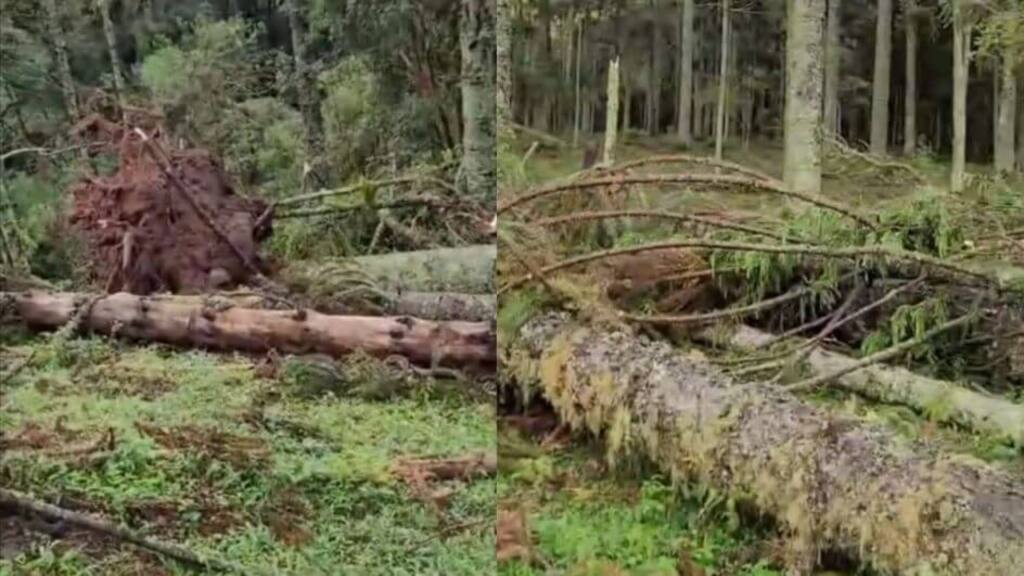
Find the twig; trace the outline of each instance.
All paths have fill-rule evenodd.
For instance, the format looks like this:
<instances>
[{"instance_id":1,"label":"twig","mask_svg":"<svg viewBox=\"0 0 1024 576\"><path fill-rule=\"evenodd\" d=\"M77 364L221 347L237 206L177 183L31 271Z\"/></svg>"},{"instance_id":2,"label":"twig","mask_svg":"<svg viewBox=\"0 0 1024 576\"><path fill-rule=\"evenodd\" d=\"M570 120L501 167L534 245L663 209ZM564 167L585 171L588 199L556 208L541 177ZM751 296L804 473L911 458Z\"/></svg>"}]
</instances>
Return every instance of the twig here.
<instances>
[{"instance_id":1,"label":"twig","mask_svg":"<svg viewBox=\"0 0 1024 576\"><path fill-rule=\"evenodd\" d=\"M130 529L97 517L76 512L46 503L9 489L0 488L0 504L28 513L34 514L55 522L63 522L129 542L138 546L193 566L224 572L244 574L264 573L261 571L212 558L202 558L195 553L182 547L145 537Z\"/></svg>"},{"instance_id":2,"label":"twig","mask_svg":"<svg viewBox=\"0 0 1024 576\"><path fill-rule=\"evenodd\" d=\"M879 169L899 169L907 172L919 183L926 183L927 179L919 172L910 166L901 162L887 161L877 158L851 147L837 138L833 137L828 139L828 142L845 154L851 155Z\"/></svg>"},{"instance_id":3,"label":"twig","mask_svg":"<svg viewBox=\"0 0 1024 576\"><path fill-rule=\"evenodd\" d=\"M796 356L786 364L789 366L797 366L812 353L828 336L845 323L844 316L849 309L860 296L864 289L864 284L858 282L856 286L848 295L846 299L834 313L830 315L830 320L826 325L817 335L802 346L796 352ZM786 370L785 367L778 372L773 380L776 381L781 378Z\"/></svg>"},{"instance_id":4,"label":"twig","mask_svg":"<svg viewBox=\"0 0 1024 576\"><path fill-rule=\"evenodd\" d=\"M436 197L421 197L398 200L392 202L374 205L362 204L347 206L329 207L305 210L295 210L275 215L276 219L298 218L332 214L341 214L363 209L390 209L419 206L444 207L456 206L454 202L448 202Z\"/></svg>"},{"instance_id":5,"label":"twig","mask_svg":"<svg viewBox=\"0 0 1024 576\"><path fill-rule=\"evenodd\" d=\"M403 184L432 183L453 192L458 192L452 185L437 178L426 176L409 176L373 181L366 181L331 190L323 190L294 196L276 201L271 207L279 207L339 195L350 194L364 190Z\"/></svg>"},{"instance_id":6,"label":"twig","mask_svg":"<svg viewBox=\"0 0 1024 576\"><path fill-rule=\"evenodd\" d=\"M696 216L673 212L653 210L615 210L611 211L598 211L582 212L555 217L543 218L535 223L540 226L551 226L571 223L579 221L600 220L615 218L642 218L663 219L702 224L710 227L738 231L782 241L783 237L776 233L753 227Z\"/></svg>"},{"instance_id":7,"label":"twig","mask_svg":"<svg viewBox=\"0 0 1024 576\"><path fill-rule=\"evenodd\" d=\"M540 271L545 274L598 260L616 256L675 248L703 248L716 250L760 252L778 254L796 254L834 258L881 257L913 262L928 267L942 269L962 275L980 279L998 286L1000 281L991 275L954 264L926 254L881 246L856 246L836 248L803 244L761 244L693 239L654 243L595 252L568 259L545 267ZM508 283L499 290L499 294L506 292L530 281L530 277L522 277Z\"/></svg>"},{"instance_id":8,"label":"twig","mask_svg":"<svg viewBox=\"0 0 1024 576\"><path fill-rule=\"evenodd\" d=\"M498 213L500 214L525 203L549 196L574 190L640 184L662 185L667 184L693 184L698 183L735 186L741 188L751 188L758 192L776 194L797 199L819 207L831 210L854 220L872 230L876 228L872 222L848 208L821 197L790 190L778 183L748 176L705 174L671 174L667 175L620 175L568 182L562 182L535 189L498 206Z\"/></svg>"},{"instance_id":9,"label":"twig","mask_svg":"<svg viewBox=\"0 0 1024 576\"><path fill-rule=\"evenodd\" d=\"M957 327L967 324L975 318L975 314L968 314L938 326L927 331L920 336L890 347L884 350L866 357L842 369L816 377L803 380L793 384L783 387L783 389L792 392L809 390L834 381L848 374L887 360L897 357L942 333Z\"/></svg>"}]
</instances>

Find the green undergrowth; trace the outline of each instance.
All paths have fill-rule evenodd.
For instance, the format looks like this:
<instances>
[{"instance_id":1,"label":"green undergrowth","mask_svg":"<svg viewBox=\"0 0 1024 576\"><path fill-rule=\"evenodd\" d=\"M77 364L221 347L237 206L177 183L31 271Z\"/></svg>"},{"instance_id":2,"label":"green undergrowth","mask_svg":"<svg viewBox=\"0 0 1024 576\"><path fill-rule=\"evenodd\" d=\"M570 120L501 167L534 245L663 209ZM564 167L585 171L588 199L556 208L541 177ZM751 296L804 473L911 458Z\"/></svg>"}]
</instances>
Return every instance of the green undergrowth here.
<instances>
[{"instance_id":1,"label":"green undergrowth","mask_svg":"<svg viewBox=\"0 0 1024 576\"><path fill-rule=\"evenodd\" d=\"M271 371L266 361L157 347L134 347L99 339L74 339L55 345L40 337L5 349L2 363L33 354L27 366L3 386L0 413L4 452L0 473L0 484L51 502L73 503L75 508L105 515L153 537L177 542L198 553L274 574L475 574L493 572L495 479L436 485L453 493L442 508L421 497L390 471L400 457L440 457L495 450L494 405L461 393L430 386L386 399L345 395L317 387L302 388L306 378L281 366ZM110 540L76 532L60 540L34 534L0 556L0 574L186 574L187 568ZM341 366L341 373L367 375L366 368Z\"/></svg>"},{"instance_id":2,"label":"green undergrowth","mask_svg":"<svg viewBox=\"0 0 1024 576\"><path fill-rule=\"evenodd\" d=\"M534 562L517 559L499 565L499 573L508 576L544 574L601 575L667 575L684 574L764 576L782 575L770 529L745 521L718 495L692 487L673 487L668 480L649 474L644 465L608 469L599 446L577 441L552 453L510 428L502 426L499 441L500 466L498 486L499 509L524 512L531 536Z\"/></svg>"}]
</instances>

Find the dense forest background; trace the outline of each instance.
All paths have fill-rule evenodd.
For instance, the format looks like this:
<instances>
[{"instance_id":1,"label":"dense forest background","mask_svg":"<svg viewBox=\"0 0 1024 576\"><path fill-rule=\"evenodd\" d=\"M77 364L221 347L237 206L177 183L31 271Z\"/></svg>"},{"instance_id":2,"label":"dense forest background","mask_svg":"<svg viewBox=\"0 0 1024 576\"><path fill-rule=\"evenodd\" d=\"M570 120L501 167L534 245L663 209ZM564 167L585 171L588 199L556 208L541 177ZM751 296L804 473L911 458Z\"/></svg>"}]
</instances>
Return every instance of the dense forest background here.
<instances>
[{"instance_id":1,"label":"dense forest background","mask_svg":"<svg viewBox=\"0 0 1024 576\"><path fill-rule=\"evenodd\" d=\"M715 142L717 113L721 109L725 144L748 147L751 141L782 143L784 122L786 3L780 0L733 1L625 1L540 0L511 3L513 45L512 114L516 122L541 131L572 135L572 140L605 130L608 61L618 54L621 59L619 130L674 138L683 145ZM1024 148L1013 134L1024 131L1019 67L1024 49L1024 13L1018 0L974 2L833 0L825 5L825 37L815 43L824 68L824 124L828 132L849 144L879 153L922 155L950 160L954 144L954 32L965 34L969 72L966 78L966 160L977 164L992 164L1001 148L1001 170L1024 166Z\"/></svg>"},{"instance_id":2,"label":"dense forest background","mask_svg":"<svg viewBox=\"0 0 1024 576\"><path fill-rule=\"evenodd\" d=\"M306 191L382 178L415 175L458 183L460 207L470 202L472 217L449 216L463 233L448 232L430 207L399 208L383 216L376 210L348 210L341 216L307 216L278 222L271 243L272 252L283 259L452 244L473 239L485 198L493 195L493 144L492 129L493 103L493 64L472 40L489 29L471 16L486 8L486 2L251 0L212 1L118 0L35 1L5 0L0 4L0 136L7 228L34 273L47 278L72 276L74 241L62 239L61 192L85 175L110 173L117 165L116 151L92 148L80 135L94 117L157 130L177 148L203 148L221 160L240 193L270 201ZM392 195L391 188L366 188L380 204ZM482 141L470 158L461 155L465 142ZM419 228L441 226L434 236ZM467 123L465 110L481 119Z\"/></svg>"}]
</instances>

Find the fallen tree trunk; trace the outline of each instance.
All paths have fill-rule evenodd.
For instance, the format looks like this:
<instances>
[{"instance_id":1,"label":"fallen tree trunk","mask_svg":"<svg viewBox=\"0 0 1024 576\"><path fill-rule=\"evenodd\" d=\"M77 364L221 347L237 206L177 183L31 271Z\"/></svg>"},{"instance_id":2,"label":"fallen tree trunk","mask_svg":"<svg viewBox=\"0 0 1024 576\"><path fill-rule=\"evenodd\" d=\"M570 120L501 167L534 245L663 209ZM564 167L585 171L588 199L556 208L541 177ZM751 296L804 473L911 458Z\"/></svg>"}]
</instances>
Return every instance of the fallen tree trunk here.
<instances>
[{"instance_id":1,"label":"fallen tree trunk","mask_svg":"<svg viewBox=\"0 0 1024 576\"><path fill-rule=\"evenodd\" d=\"M387 291L457 292L483 294L494 294L494 279L497 250L496 245L477 245L465 247L437 249L357 257L343 262L296 263L283 272L289 284L314 282L317 277L333 266L351 264L376 284L379 289Z\"/></svg>"},{"instance_id":2,"label":"fallen tree trunk","mask_svg":"<svg viewBox=\"0 0 1024 576\"><path fill-rule=\"evenodd\" d=\"M705 361L685 356L665 343L650 343L622 329L594 329L573 323L566 314L528 321L515 341L502 345L503 368L522 383L537 384L569 425L604 434L611 459L627 450L644 453L675 477L692 477L728 491L736 498L751 498L758 509L775 517L788 537L791 566L799 573L809 573L823 550L837 550L885 572L960 574L1024 574L1024 482L994 468L959 455L944 455L901 440L884 429L799 402L794 396L765 384L736 385Z\"/></svg>"},{"instance_id":3,"label":"fallen tree trunk","mask_svg":"<svg viewBox=\"0 0 1024 576\"><path fill-rule=\"evenodd\" d=\"M879 401L911 407L941 422L955 423L977 431L993 435L1003 441L1024 447L1024 405L1016 404L1008 400L982 394L955 384L918 375L902 367L885 365L871 365L839 377L835 382L837 386ZM851 368L858 360L816 347L804 359L814 376L823 376ZM741 326L724 340L726 346L743 350L756 348L772 340L774 336L746 326ZM713 339L718 343L724 342L717 334Z\"/></svg>"},{"instance_id":4,"label":"fallen tree trunk","mask_svg":"<svg viewBox=\"0 0 1024 576\"><path fill-rule=\"evenodd\" d=\"M274 349L280 352L300 354L317 353L341 356L360 350L377 357L400 355L419 365L446 366L473 370L493 370L495 363L495 335L490 323L456 322L433 322L409 317L332 316L306 310L269 310L251 309L188 297L163 296L152 298L123 293L101 296L66 293L27 292L18 294L0 293L0 300L13 302L20 318L31 328L46 329L64 326L91 302L91 307L81 315L81 328L100 333L142 340L216 349L262 352Z\"/></svg>"},{"instance_id":5,"label":"fallen tree trunk","mask_svg":"<svg viewBox=\"0 0 1024 576\"><path fill-rule=\"evenodd\" d=\"M488 322L496 317L497 296L486 294L466 294L450 292L381 292L380 303L354 299L350 302L343 297L334 300L330 295L300 301L303 305L325 314L338 315L376 315L411 316L427 320ZM242 308L269 309L293 308L281 299L250 291L235 291L214 293L202 296L184 296L150 295L151 298L172 298L179 302L193 302L197 304L221 300Z\"/></svg>"}]
</instances>

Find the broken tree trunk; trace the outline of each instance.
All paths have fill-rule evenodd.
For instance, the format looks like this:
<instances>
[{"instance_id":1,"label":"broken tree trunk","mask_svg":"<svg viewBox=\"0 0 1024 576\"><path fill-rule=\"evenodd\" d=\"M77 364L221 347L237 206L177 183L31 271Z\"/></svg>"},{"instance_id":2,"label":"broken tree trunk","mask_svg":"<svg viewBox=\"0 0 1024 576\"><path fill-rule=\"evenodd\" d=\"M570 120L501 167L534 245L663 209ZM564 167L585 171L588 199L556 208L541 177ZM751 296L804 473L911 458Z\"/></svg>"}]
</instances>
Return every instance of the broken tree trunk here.
<instances>
[{"instance_id":1,"label":"broken tree trunk","mask_svg":"<svg viewBox=\"0 0 1024 576\"><path fill-rule=\"evenodd\" d=\"M884 402L909 406L939 421L955 423L977 431L993 435L1003 441L1024 447L1024 406L997 397L985 395L957 385L919 375L901 367L878 364L839 377L834 383L841 388ZM857 360L841 354L816 348L805 357L807 365L814 376L822 376L850 368ZM727 346L743 350L756 348L772 340L774 336L746 326L740 326L724 341ZM711 337L718 342L722 342L721 337Z\"/></svg>"},{"instance_id":2,"label":"broken tree trunk","mask_svg":"<svg viewBox=\"0 0 1024 576\"><path fill-rule=\"evenodd\" d=\"M359 350L377 357L402 356L419 365L446 366L475 370L493 370L495 362L495 335L489 323L457 322L438 323L410 317L333 316L305 310L264 310L235 307L231 303L199 302L193 297L181 299L173 296L147 297L123 293L101 296L66 293L27 292L18 294L0 293L0 301L13 302L20 318L30 327L38 329L59 328L69 323L84 306L92 305L81 317L81 328L115 336L180 345L255 352L277 351L296 354L321 353L340 357Z\"/></svg>"},{"instance_id":3,"label":"broken tree trunk","mask_svg":"<svg viewBox=\"0 0 1024 576\"><path fill-rule=\"evenodd\" d=\"M802 403L792 395L767 384L737 385L705 361L688 357L665 343L652 343L618 328L590 328L576 324L565 314L527 322L515 341L502 346L503 369L525 384L538 384L566 422L605 435L611 458L627 450L644 453L676 477L692 477L729 491L736 498L752 498L757 508L775 517L789 538L792 567L799 573L808 573L823 550L834 550L860 559L883 572L963 574L1016 574L1024 571L1024 483L1004 472L961 455L945 455L901 440L882 428Z\"/></svg>"},{"instance_id":4,"label":"broken tree trunk","mask_svg":"<svg viewBox=\"0 0 1024 576\"><path fill-rule=\"evenodd\" d=\"M358 257L348 261L375 283L379 289L387 291L410 291L437 292L452 291L477 294L493 294L495 289L494 280L497 245L476 245L473 246L404 252ZM292 265L283 272L289 284L297 280L312 280L328 267L339 262L303 262Z\"/></svg>"}]
</instances>

